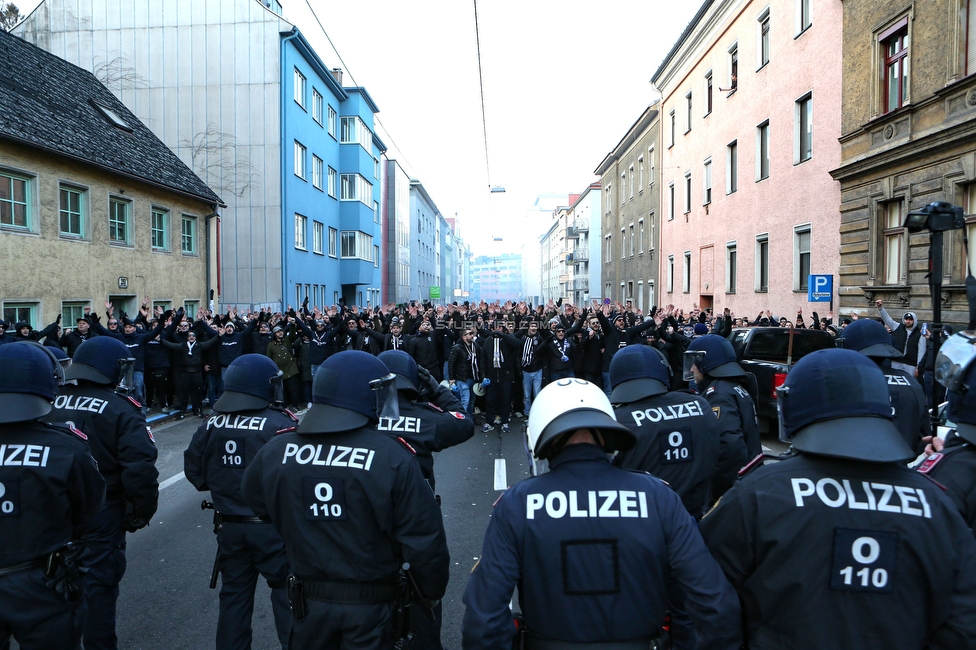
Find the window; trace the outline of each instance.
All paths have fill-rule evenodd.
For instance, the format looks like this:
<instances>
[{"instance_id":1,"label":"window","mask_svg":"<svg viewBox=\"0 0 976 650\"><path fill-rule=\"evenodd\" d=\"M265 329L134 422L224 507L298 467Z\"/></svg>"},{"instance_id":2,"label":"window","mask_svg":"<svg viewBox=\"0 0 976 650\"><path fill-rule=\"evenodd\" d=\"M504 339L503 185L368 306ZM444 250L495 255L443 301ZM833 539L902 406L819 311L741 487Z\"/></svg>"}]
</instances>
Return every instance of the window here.
<instances>
[{"instance_id":1,"label":"window","mask_svg":"<svg viewBox=\"0 0 976 650\"><path fill-rule=\"evenodd\" d=\"M689 214L691 210L692 193L691 170L685 172L685 180L684 207L685 205L684 214Z\"/></svg>"},{"instance_id":2,"label":"window","mask_svg":"<svg viewBox=\"0 0 976 650\"><path fill-rule=\"evenodd\" d=\"M644 158L642 155L638 160L638 182L639 192L643 192L645 173L644 162Z\"/></svg>"},{"instance_id":3,"label":"window","mask_svg":"<svg viewBox=\"0 0 976 650\"><path fill-rule=\"evenodd\" d=\"M656 154L654 146L651 146L648 151L648 162L649 168L648 181L648 185L652 187L655 182L655 173L656 169L655 158L655 154Z\"/></svg>"},{"instance_id":4,"label":"window","mask_svg":"<svg viewBox=\"0 0 976 650\"><path fill-rule=\"evenodd\" d=\"M795 102L795 126L794 149L794 163L799 163L808 160L812 157L812 95L809 93Z\"/></svg>"},{"instance_id":5,"label":"window","mask_svg":"<svg viewBox=\"0 0 976 650\"><path fill-rule=\"evenodd\" d=\"M687 120L686 125L686 129L685 133L690 132L692 128L693 114L693 105L692 92L688 92L686 96L686 114Z\"/></svg>"},{"instance_id":6,"label":"window","mask_svg":"<svg viewBox=\"0 0 976 650\"><path fill-rule=\"evenodd\" d=\"M151 210L151 240L153 251L170 251L169 223L169 211L155 206Z\"/></svg>"},{"instance_id":7,"label":"window","mask_svg":"<svg viewBox=\"0 0 976 650\"><path fill-rule=\"evenodd\" d=\"M705 111L704 115L707 116L712 112L713 104L713 75L710 69L705 75Z\"/></svg>"},{"instance_id":8,"label":"window","mask_svg":"<svg viewBox=\"0 0 976 650\"><path fill-rule=\"evenodd\" d=\"M668 264L666 273L667 285L667 293L673 293L674 287L674 255L668 255Z\"/></svg>"},{"instance_id":9,"label":"window","mask_svg":"<svg viewBox=\"0 0 976 650\"><path fill-rule=\"evenodd\" d=\"M379 246L375 245L373 247L373 257L374 267L379 267Z\"/></svg>"},{"instance_id":10,"label":"window","mask_svg":"<svg viewBox=\"0 0 976 650\"><path fill-rule=\"evenodd\" d=\"M976 276L976 255L971 254L976 246L976 185L969 185L966 189L966 205L964 211L966 215L966 232L971 253L967 257L968 268L964 271Z\"/></svg>"},{"instance_id":11,"label":"window","mask_svg":"<svg viewBox=\"0 0 976 650\"><path fill-rule=\"evenodd\" d=\"M737 88L738 66L738 48L737 42L732 45L728 51L729 53L729 94L731 95Z\"/></svg>"},{"instance_id":12,"label":"window","mask_svg":"<svg viewBox=\"0 0 976 650\"><path fill-rule=\"evenodd\" d=\"M885 284L899 284L906 278L904 262L906 255L906 232L903 227L902 208L902 202L898 200L882 204L882 211L884 222L883 238L884 242L883 250L884 258L883 263Z\"/></svg>"},{"instance_id":13,"label":"window","mask_svg":"<svg viewBox=\"0 0 976 650\"><path fill-rule=\"evenodd\" d=\"M345 144L359 144L368 152L372 152L372 133L363 121L358 116L340 117L340 143Z\"/></svg>"},{"instance_id":14,"label":"window","mask_svg":"<svg viewBox=\"0 0 976 650\"><path fill-rule=\"evenodd\" d=\"M131 245L132 239L130 212L130 202L113 197L109 200L109 239L111 244L127 245Z\"/></svg>"},{"instance_id":15,"label":"window","mask_svg":"<svg viewBox=\"0 0 976 650\"><path fill-rule=\"evenodd\" d=\"M703 168L703 204L707 205L711 203L712 195L712 162L710 158L704 161Z\"/></svg>"},{"instance_id":16,"label":"window","mask_svg":"<svg viewBox=\"0 0 976 650\"><path fill-rule=\"evenodd\" d=\"M656 306L656 299L655 284L654 280L648 280L648 306Z\"/></svg>"},{"instance_id":17,"label":"window","mask_svg":"<svg viewBox=\"0 0 976 650\"><path fill-rule=\"evenodd\" d=\"M605 236L605 264L610 264L612 257L612 238L609 234Z\"/></svg>"},{"instance_id":18,"label":"window","mask_svg":"<svg viewBox=\"0 0 976 650\"><path fill-rule=\"evenodd\" d=\"M333 258L337 257L337 244L338 232L335 228L329 227L328 232L328 255Z\"/></svg>"},{"instance_id":19,"label":"window","mask_svg":"<svg viewBox=\"0 0 976 650\"><path fill-rule=\"evenodd\" d=\"M307 250L307 244L306 240L307 236L307 218L304 216L296 213L294 221L295 226L294 237L294 244L296 249L303 250Z\"/></svg>"},{"instance_id":20,"label":"window","mask_svg":"<svg viewBox=\"0 0 976 650\"><path fill-rule=\"evenodd\" d=\"M757 51L758 57L757 68L761 68L769 62L770 34L769 35L770 25L769 7L767 7L758 18L758 44Z\"/></svg>"},{"instance_id":21,"label":"window","mask_svg":"<svg viewBox=\"0 0 976 650\"><path fill-rule=\"evenodd\" d=\"M37 303L27 303L3 302L3 319L8 323L10 327L19 322L26 322L35 328L37 324Z\"/></svg>"},{"instance_id":22,"label":"window","mask_svg":"<svg viewBox=\"0 0 976 650\"><path fill-rule=\"evenodd\" d=\"M313 252L317 254L323 254L324 250L324 224L318 221L313 221Z\"/></svg>"},{"instance_id":23,"label":"window","mask_svg":"<svg viewBox=\"0 0 976 650\"><path fill-rule=\"evenodd\" d=\"M323 190L323 160L317 156L313 154L312 159L313 164L312 175L312 182L314 187L320 190Z\"/></svg>"},{"instance_id":24,"label":"window","mask_svg":"<svg viewBox=\"0 0 976 650\"><path fill-rule=\"evenodd\" d=\"M606 200L606 205L605 209L607 214L610 214L612 210L612 183L608 183L607 187Z\"/></svg>"},{"instance_id":25,"label":"window","mask_svg":"<svg viewBox=\"0 0 976 650\"><path fill-rule=\"evenodd\" d=\"M675 111L676 110L672 109L669 114L670 120L670 134L669 147L673 146L675 142L676 128L676 122Z\"/></svg>"},{"instance_id":26,"label":"window","mask_svg":"<svg viewBox=\"0 0 976 650\"><path fill-rule=\"evenodd\" d=\"M690 293L691 281L690 277L691 271L691 251L684 251L683 272L683 283L682 287L683 293Z\"/></svg>"},{"instance_id":27,"label":"window","mask_svg":"<svg viewBox=\"0 0 976 650\"><path fill-rule=\"evenodd\" d=\"M31 227L31 212L29 208L30 190L30 182L28 178L0 172L0 224L4 227L17 228L26 230Z\"/></svg>"},{"instance_id":28,"label":"window","mask_svg":"<svg viewBox=\"0 0 976 650\"><path fill-rule=\"evenodd\" d=\"M71 330L76 326L77 320L84 317L84 309L90 306L88 302L63 302L61 304L62 326L65 330Z\"/></svg>"},{"instance_id":29,"label":"window","mask_svg":"<svg viewBox=\"0 0 976 650\"><path fill-rule=\"evenodd\" d=\"M630 241L630 256L633 257L635 253L635 227L632 222L629 227Z\"/></svg>"},{"instance_id":30,"label":"window","mask_svg":"<svg viewBox=\"0 0 976 650\"><path fill-rule=\"evenodd\" d=\"M973 0L968 0L967 5L966 40L966 75L976 73L976 2Z\"/></svg>"},{"instance_id":31,"label":"window","mask_svg":"<svg viewBox=\"0 0 976 650\"><path fill-rule=\"evenodd\" d=\"M621 207L625 204L626 190L626 173L622 173L620 181L620 203Z\"/></svg>"},{"instance_id":32,"label":"window","mask_svg":"<svg viewBox=\"0 0 976 650\"><path fill-rule=\"evenodd\" d=\"M669 184L669 203L668 210L669 208L668 220L670 221L674 219L675 211L675 194L674 181Z\"/></svg>"},{"instance_id":33,"label":"window","mask_svg":"<svg viewBox=\"0 0 976 650\"><path fill-rule=\"evenodd\" d=\"M629 193L631 198L635 197L634 196L634 188L635 182L634 167L632 164L629 169L629 177L630 175L629 184Z\"/></svg>"},{"instance_id":34,"label":"window","mask_svg":"<svg viewBox=\"0 0 976 650\"><path fill-rule=\"evenodd\" d=\"M796 0L796 34L799 35L812 25L812 0Z\"/></svg>"},{"instance_id":35,"label":"window","mask_svg":"<svg viewBox=\"0 0 976 650\"><path fill-rule=\"evenodd\" d=\"M794 228L794 277L793 281L794 291L807 291L809 283L809 277L811 270L811 258L810 245L811 233L810 224L802 226L798 226Z\"/></svg>"},{"instance_id":36,"label":"window","mask_svg":"<svg viewBox=\"0 0 976 650\"><path fill-rule=\"evenodd\" d=\"M334 108L330 105L328 108L328 133L334 138L336 137L337 123L337 114Z\"/></svg>"},{"instance_id":37,"label":"window","mask_svg":"<svg viewBox=\"0 0 976 650\"><path fill-rule=\"evenodd\" d=\"M638 221L638 232L639 236L638 247L638 252L643 255L644 249L644 220L643 218Z\"/></svg>"},{"instance_id":38,"label":"window","mask_svg":"<svg viewBox=\"0 0 976 650\"><path fill-rule=\"evenodd\" d=\"M726 293L736 293L737 259L737 243L734 241L727 243L726 250L726 278L725 289Z\"/></svg>"},{"instance_id":39,"label":"window","mask_svg":"<svg viewBox=\"0 0 976 650\"><path fill-rule=\"evenodd\" d=\"M878 38L881 47L883 88L882 93L884 100L883 111L886 113L901 107L906 102L908 95L909 69L908 50L908 22L906 17L880 34Z\"/></svg>"},{"instance_id":40,"label":"window","mask_svg":"<svg viewBox=\"0 0 976 650\"><path fill-rule=\"evenodd\" d=\"M196 317L199 305L199 300L184 300L183 306L184 310L186 316L191 319L195 319Z\"/></svg>"},{"instance_id":41,"label":"window","mask_svg":"<svg viewBox=\"0 0 976 650\"><path fill-rule=\"evenodd\" d=\"M305 110L306 105L305 95L306 93L306 77L301 73L297 67L294 70L294 101Z\"/></svg>"},{"instance_id":42,"label":"window","mask_svg":"<svg viewBox=\"0 0 976 650\"><path fill-rule=\"evenodd\" d=\"M306 147L297 141L294 141L294 174L300 178L306 179Z\"/></svg>"},{"instance_id":43,"label":"window","mask_svg":"<svg viewBox=\"0 0 976 650\"><path fill-rule=\"evenodd\" d=\"M656 222L654 213L650 213L649 218L650 222L649 225L649 242L648 250L652 252L655 250L656 234Z\"/></svg>"},{"instance_id":44,"label":"window","mask_svg":"<svg viewBox=\"0 0 976 650\"><path fill-rule=\"evenodd\" d=\"M380 207L378 201L373 201L373 217L374 223L380 223Z\"/></svg>"},{"instance_id":45,"label":"window","mask_svg":"<svg viewBox=\"0 0 976 650\"><path fill-rule=\"evenodd\" d=\"M319 125L323 125L323 97L317 90L313 88L312 95L312 117Z\"/></svg>"},{"instance_id":46,"label":"window","mask_svg":"<svg viewBox=\"0 0 976 650\"><path fill-rule=\"evenodd\" d=\"M379 159L374 157L373 162L374 160L374 179L379 180L381 175L381 168Z\"/></svg>"},{"instance_id":47,"label":"window","mask_svg":"<svg viewBox=\"0 0 976 650\"><path fill-rule=\"evenodd\" d=\"M768 234L763 234L756 237L756 273L755 292L768 292L769 270L769 257Z\"/></svg>"},{"instance_id":48,"label":"window","mask_svg":"<svg viewBox=\"0 0 976 650\"><path fill-rule=\"evenodd\" d=\"M625 228L621 227L621 236L620 243L621 247L620 252L622 258L626 257L626 233Z\"/></svg>"},{"instance_id":49,"label":"window","mask_svg":"<svg viewBox=\"0 0 976 650\"><path fill-rule=\"evenodd\" d=\"M373 198L372 194L373 187L365 178L358 174L340 174L340 200L345 201L359 201L372 208Z\"/></svg>"},{"instance_id":50,"label":"window","mask_svg":"<svg viewBox=\"0 0 976 650\"><path fill-rule=\"evenodd\" d=\"M61 184L59 190L60 200L59 225L61 237L68 237L79 238L84 236L84 221L83 216L85 209L85 193L82 189Z\"/></svg>"},{"instance_id":51,"label":"window","mask_svg":"<svg viewBox=\"0 0 976 650\"><path fill-rule=\"evenodd\" d=\"M186 215L182 215L181 240L181 249L183 254L194 255L198 253L197 218Z\"/></svg>"},{"instance_id":52,"label":"window","mask_svg":"<svg viewBox=\"0 0 976 650\"><path fill-rule=\"evenodd\" d=\"M328 195L333 198L336 198L337 180L337 171L330 166L328 169Z\"/></svg>"},{"instance_id":53,"label":"window","mask_svg":"<svg viewBox=\"0 0 976 650\"><path fill-rule=\"evenodd\" d=\"M731 194L737 192L737 175L738 171L737 154L737 141L733 141L727 145L726 158L726 193Z\"/></svg>"},{"instance_id":54,"label":"window","mask_svg":"<svg viewBox=\"0 0 976 650\"><path fill-rule=\"evenodd\" d=\"M768 120L757 126L756 134L756 180L759 181L768 178L769 174L769 124Z\"/></svg>"},{"instance_id":55,"label":"window","mask_svg":"<svg viewBox=\"0 0 976 650\"><path fill-rule=\"evenodd\" d=\"M373 237L359 231L341 231L341 257L345 259L349 258L367 261L373 261L372 257L374 252Z\"/></svg>"}]
</instances>

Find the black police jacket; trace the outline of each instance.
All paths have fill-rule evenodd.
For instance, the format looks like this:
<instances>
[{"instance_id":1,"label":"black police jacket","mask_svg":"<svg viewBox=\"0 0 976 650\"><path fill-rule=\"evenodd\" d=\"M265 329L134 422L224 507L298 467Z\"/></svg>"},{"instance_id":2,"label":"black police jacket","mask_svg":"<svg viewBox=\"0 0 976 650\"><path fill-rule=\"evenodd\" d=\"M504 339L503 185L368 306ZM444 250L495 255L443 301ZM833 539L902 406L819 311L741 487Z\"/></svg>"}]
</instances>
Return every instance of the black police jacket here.
<instances>
[{"instance_id":1,"label":"black police jacket","mask_svg":"<svg viewBox=\"0 0 976 650\"><path fill-rule=\"evenodd\" d=\"M100 511L104 497L105 483L88 449L83 433L60 424L54 425L34 421L0 425L0 485L3 489L0 495L0 569L30 561L57 550L72 538L72 529L92 519Z\"/></svg>"},{"instance_id":2,"label":"black police jacket","mask_svg":"<svg viewBox=\"0 0 976 650\"><path fill-rule=\"evenodd\" d=\"M53 421L71 424L87 435L91 452L106 483L106 500L118 500L124 496L132 501L137 515L148 520L156 511L158 499L158 472L155 466L157 451L151 430L136 401L118 394L103 386L80 380L78 385L66 385L61 387L49 419Z\"/></svg>"},{"instance_id":3,"label":"black police jacket","mask_svg":"<svg viewBox=\"0 0 976 650\"><path fill-rule=\"evenodd\" d=\"M907 372L901 369L887 368L884 371L887 381L892 407L893 422L905 439L910 448L919 453L924 449L923 437L931 435L931 425L926 406L924 391L918 381Z\"/></svg>"},{"instance_id":4,"label":"black police jacket","mask_svg":"<svg viewBox=\"0 0 976 650\"><path fill-rule=\"evenodd\" d=\"M409 562L425 597L436 600L444 595L449 575L449 554L439 508L413 457L405 445L371 427L329 434L303 435L288 432L274 437L259 451L243 475L242 490L245 500L257 516L270 518L283 538L289 562L298 576L306 580L385 584L395 584L402 562Z\"/></svg>"},{"instance_id":5,"label":"black police jacket","mask_svg":"<svg viewBox=\"0 0 976 650\"><path fill-rule=\"evenodd\" d=\"M273 408L233 413L214 413L198 428L184 454L184 470L187 480L201 491L210 491L215 510L225 515L254 516L253 512L247 505L241 492L241 481L244 471L264 444L276 434L294 430L298 422L296 418L286 411Z\"/></svg>"},{"instance_id":6,"label":"black police jacket","mask_svg":"<svg viewBox=\"0 0 976 650\"><path fill-rule=\"evenodd\" d=\"M952 432L946 439L944 448L941 452L930 455L916 470L927 476L944 488L946 495L951 499L971 530L976 536L976 447Z\"/></svg>"},{"instance_id":7,"label":"black police jacket","mask_svg":"<svg viewBox=\"0 0 976 650\"><path fill-rule=\"evenodd\" d=\"M576 642L598 642L649 639L656 635L664 624L669 581L677 581L687 593L687 609L697 623L700 648L738 650L741 642L740 605L731 587L706 549L693 521L674 492L654 476L612 467L603 451L594 444L567 445L550 463L550 472L516 483L498 500L486 532L482 556L473 569L463 599L466 608L461 629L464 648L510 649L515 630L508 604L517 585L526 629L544 638Z\"/></svg>"},{"instance_id":8,"label":"black police jacket","mask_svg":"<svg viewBox=\"0 0 976 650\"><path fill-rule=\"evenodd\" d=\"M718 471L719 442L720 437L717 422L707 401L700 397L686 392L673 392L654 396L630 404L616 405L615 412L617 420L635 434L637 441L633 450L618 455L617 464L625 468L646 471L667 482L679 496L690 514L698 520L703 514L711 481Z\"/></svg>"},{"instance_id":9,"label":"black police jacket","mask_svg":"<svg viewBox=\"0 0 976 650\"><path fill-rule=\"evenodd\" d=\"M703 396L709 404L718 421L720 440L719 467L718 477L727 487L735 478L737 472L751 459L762 453L762 449L754 403L745 388L733 379L713 378L706 386L702 386ZM723 489L713 496L719 496Z\"/></svg>"},{"instance_id":10,"label":"black police jacket","mask_svg":"<svg viewBox=\"0 0 976 650\"><path fill-rule=\"evenodd\" d=\"M749 650L851 648L976 648L976 542L955 508L934 483L904 466L802 455L760 468L741 479L700 523L699 528L710 551L740 595Z\"/></svg>"}]
</instances>

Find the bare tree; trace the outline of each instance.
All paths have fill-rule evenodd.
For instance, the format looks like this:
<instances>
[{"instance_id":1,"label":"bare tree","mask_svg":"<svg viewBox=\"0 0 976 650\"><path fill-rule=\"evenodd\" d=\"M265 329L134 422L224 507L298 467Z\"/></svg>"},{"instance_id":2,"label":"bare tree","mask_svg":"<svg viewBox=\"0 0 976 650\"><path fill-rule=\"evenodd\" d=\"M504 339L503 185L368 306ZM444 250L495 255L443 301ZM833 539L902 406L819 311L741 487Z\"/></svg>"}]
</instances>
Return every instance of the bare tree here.
<instances>
[{"instance_id":1,"label":"bare tree","mask_svg":"<svg viewBox=\"0 0 976 650\"><path fill-rule=\"evenodd\" d=\"M101 83L114 92L137 88L144 88L148 86L146 79L139 74L133 67L129 66L125 55L118 55L113 58L100 63L96 62L92 71L94 75Z\"/></svg>"},{"instance_id":2,"label":"bare tree","mask_svg":"<svg viewBox=\"0 0 976 650\"><path fill-rule=\"evenodd\" d=\"M216 123L209 123L206 130L198 133L190 140L182 140L180 146L189 149L193 168L209 186L217 190L220 195L232 194L240 198L249 190L255 188L259 180L259 175L242 150L238 150L235 136L221 131Z\"/></svg>"},{"instance_id":3,"label":"bare tree","mask_svg":"<svg viewBox=\"0 0 976 650\"><path fill-rule=\"evenodd\" d=\"M20 22L22 16L17 6L12 3L0 0L0 30L9 31Z\"/></svg>"}]
</instances>

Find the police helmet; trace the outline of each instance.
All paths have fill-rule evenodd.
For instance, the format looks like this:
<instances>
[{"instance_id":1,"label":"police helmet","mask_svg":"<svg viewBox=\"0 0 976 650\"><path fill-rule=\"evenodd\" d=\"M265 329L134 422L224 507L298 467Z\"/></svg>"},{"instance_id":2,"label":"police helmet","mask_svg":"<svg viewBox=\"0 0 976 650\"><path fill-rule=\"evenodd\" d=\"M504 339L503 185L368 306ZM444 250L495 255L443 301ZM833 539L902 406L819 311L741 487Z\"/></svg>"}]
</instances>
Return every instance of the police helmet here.
<instances>
[{"instance_id":1,"label":"police helmet","mask_svg":"<svg viewBox=\"0 0 976 650\"><path fill-rule=\"evenodd\" d=\"M389 350L381 353L377 358L383 362L390 371L396 375L396 386L398 390L408 390L419 394L419 373L416 361L406 352L399 350Z\"/></svg>"},{"instance_id":2,"label":"police helmet","mask_svg":"<svg viewBox=\"0 0 976 650\"><path fill-rule=\"evenodd\" d=\"M738 364L734 350L729 340L721 336L713 334L708 334L696 338L692 341L684 355L684 378L689 381L694 378L691 374L691 367L695 365L702 374L712 377L738 377L747 374Z\"/></svg>"},{"instance_id":3,"label":"police helmet","mask_svg":"<svg viewBox=\"0 0 976 650\"><path fill-rule=\"evenodd\" d=\"M263 409L275 402L282 402L282 372L270 358L264 355L254 353L242 355L234 360L223 373L224 391L214 405L214 411L221 413L229 413Z\"/></svg>"},{"instance_id":4,"label":"police helmet","mask_svg":"<svg viewBox=\"0 0 976 650\"><path fill-rule=\"evenodd\" d=\"M956 333L943 343L935 363L934 372L936 380L947 387L948 409L947 417L956 427L957 435L976 445L976 330Z\"/></svg>"},{"instance_id":5,"label":"police helmet","mask_svg":"<svg viewBox=\"0 0 976 650\"><path fill-rule=\"evenodd\" d=\"M76 350L71 364L65 372L65 380L83 380L98 384L115 386L119 383L124 367L135 362L130 355L130 351L122 342L111 336L99 336L83 342Z\"/></svg>"},{"instance_id":6,"label":"police helmet","mask_svg":"<svg viewBox=\"0 0 976 650\"><path fill-rule=\"evenodd\" d=\"M42 346L28 342L18 342L0 346L0 367L3 371L0 375L0 423L20 422L38 419L50 413L62 375L58 361L53 354Z\"/></svg>"},{"instance_id":7,"label":"police helmet","mask_svg":"<svg viewBox=\"0 0 976 650\"><path fill-rule=\"evenodd\" d=\"M860 319L853 322L844 329L842 337L837 340L837 346L859 352L868 357L881 359L888 358L898 358L903 356L901 352L891 344L891 335L885 327L880 322L870 319Z\"/></svg>"},{"instance_id":8,"label":"police helmet","mask_svg":"<svg viewBox=\"0 0 976 650\"><path fill-rule=\"evenodd\" d=\"M616 451L627 451L633 448L636 438L627 428L617 422L610 402L603 390L591 383L578 378L564 378L551 383L542 389L533 402L526 433L527 445L536 459L548 459L555 455L562 447L552 445L560 437L580 429L590 429L602 434L604 441L603 449L609 453Z\"/></svg>"},{"instance_id":9,"label":"police helmet","mask_svg":"<svg viewBox=\"0 0 976 650\"><path fill-rule=\"evenodd\" d=\"M859 353L844 349L824 349L807 354L794 366L778 391L778 406L780 418L780 439L786 441L791 440L795 449L802 452L826 456L874 462L898 462L913 458L914 454L892 421L892 408L886 378L876 363Z\"/></svg>"},{"instance_id":10,"label":"police helmet","mask_svg":"<svg viewBox=\"0 0 976 650\"><path fill-rule=\"evenodd\" d=\"M380 416L380 405L396 404L396 394L395 377L377 357L362 351L348 350L332 355L320 365L313 379L312 394L313 405L306 414L298 428L298 433L329 433L356 429L377 421Z\"/></svg>"},{"instance_id":11,"label":"police helmet","mask_svg":"<svg viewBox=\"0 0 976 650\"><path fill-rule=\"evenodd\" d=\"M609 399L615 404L635 402L644 398L668 392L670 381L670 368L660 352L651 346L643 345L630 345L617 352L612 358L609 369L612 392Z\"/></svg>"}]
</instances>

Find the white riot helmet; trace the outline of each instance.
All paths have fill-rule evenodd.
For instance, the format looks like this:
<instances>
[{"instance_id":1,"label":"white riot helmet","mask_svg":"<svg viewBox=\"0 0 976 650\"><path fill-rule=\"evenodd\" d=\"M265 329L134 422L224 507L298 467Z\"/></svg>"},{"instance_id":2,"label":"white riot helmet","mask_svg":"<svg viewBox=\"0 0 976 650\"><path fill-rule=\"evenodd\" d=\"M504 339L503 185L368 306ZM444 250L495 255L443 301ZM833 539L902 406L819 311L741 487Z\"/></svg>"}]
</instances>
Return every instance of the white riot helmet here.
<instances>
[{"instance_id":1,"label":"white riot helmet","mask_svg":"<svg viewBox=\"0 0 976 650\"><path fill-rule=\"evenodd\" d=\"M571 433L579 429L589 429L602 435L604 441L603 448L608 453L628 451L634 447L636 438L627 428L617 422L611 405L604 391L588 381L575 378L565 378L549 384L541 391L532 403L526 434L527 448L537 460L550 459L563 447L553 444L562 434Z\"/></svg>"}]
</instances>

